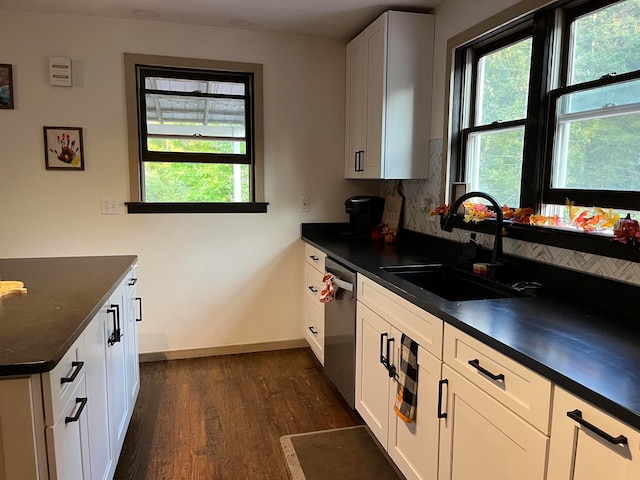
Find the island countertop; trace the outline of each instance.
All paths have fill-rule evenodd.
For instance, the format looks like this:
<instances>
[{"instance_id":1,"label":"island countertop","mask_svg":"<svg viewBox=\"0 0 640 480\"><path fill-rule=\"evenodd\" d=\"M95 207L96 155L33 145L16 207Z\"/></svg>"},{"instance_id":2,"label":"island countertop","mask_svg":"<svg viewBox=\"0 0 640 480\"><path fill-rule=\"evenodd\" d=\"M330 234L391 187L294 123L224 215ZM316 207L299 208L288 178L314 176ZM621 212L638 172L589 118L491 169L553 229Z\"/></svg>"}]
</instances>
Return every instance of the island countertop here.
<instances>
[{"instance_id":1,"label":"island countertop","mask_svg":"<svg viewBox=\"0 0 640 480\"><path fill-rule=\"evenodd\" d=\"M27 293L16 293L0 297L0 376L41 373L52 370L138 260L134 255L115 256L24 258L0 259L0 279L22 281L27 289Z\"/></svg>"}]
</instances>

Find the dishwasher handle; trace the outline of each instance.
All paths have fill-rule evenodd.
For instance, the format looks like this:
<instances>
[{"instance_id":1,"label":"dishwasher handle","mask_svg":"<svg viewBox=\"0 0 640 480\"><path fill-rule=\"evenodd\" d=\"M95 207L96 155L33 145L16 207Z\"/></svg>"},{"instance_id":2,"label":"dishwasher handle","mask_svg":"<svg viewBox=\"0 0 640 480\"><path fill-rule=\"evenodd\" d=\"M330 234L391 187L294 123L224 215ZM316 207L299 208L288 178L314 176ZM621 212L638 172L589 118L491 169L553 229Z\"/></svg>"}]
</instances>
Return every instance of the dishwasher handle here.
<instances>
[{"instance_id":1,"label":"dishwasher handle","mask_svg":"<svg viewBox=\"0 0 640 480\"><path fill-rule=\"evenodd\" d=\"M344 290L348 291L353 292L354 288L353 284L340 279L335 276L330 281L336 286Z\"/></svg>"}]
</instances>

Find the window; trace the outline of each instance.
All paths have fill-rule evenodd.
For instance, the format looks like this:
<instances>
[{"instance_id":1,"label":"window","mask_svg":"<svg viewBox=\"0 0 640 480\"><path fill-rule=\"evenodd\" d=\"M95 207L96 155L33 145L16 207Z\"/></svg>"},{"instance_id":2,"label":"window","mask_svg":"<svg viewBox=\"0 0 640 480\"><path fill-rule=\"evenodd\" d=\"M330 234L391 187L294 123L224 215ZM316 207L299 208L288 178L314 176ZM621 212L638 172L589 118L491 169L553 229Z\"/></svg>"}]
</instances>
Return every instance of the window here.
<instances>
[{"instance_id":1,"label":"window","mask_svg":"<svg viewBox=\"0 0 640 480\"><path fill-rule=\"evenodd\" d=\"M640 32L640 0L563 1L521 17L457 48L455 55L451 141L451 181L470 183L470 189L488 192L510 207L531 207L538 212L554 206L564 206L567 198L579 205L618 209L622 212L640 210L640 143L636 140L640 127Z\"/></svg>"},{"instance_id":2,"label":"window","mask_svg":"<svg viewBox=\"0 0 640 480\"><path fill-rule=\"evenodd\" d=\"M131 189L132 202L127 202L129 213L196 212L266 212L266 204L261 201L261 114L261 65L125 54L130 149L132 178Z\"/></svg>"}]
</instances>

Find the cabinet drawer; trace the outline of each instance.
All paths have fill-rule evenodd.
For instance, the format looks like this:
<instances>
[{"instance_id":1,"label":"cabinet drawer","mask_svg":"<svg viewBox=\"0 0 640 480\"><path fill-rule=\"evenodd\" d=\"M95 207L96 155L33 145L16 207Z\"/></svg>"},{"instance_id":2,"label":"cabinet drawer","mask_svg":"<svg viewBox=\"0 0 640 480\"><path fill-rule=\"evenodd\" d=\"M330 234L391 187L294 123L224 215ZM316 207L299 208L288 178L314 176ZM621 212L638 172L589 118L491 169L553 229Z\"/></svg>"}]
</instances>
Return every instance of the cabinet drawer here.
<instances>
[{"instance_id":1,"label":"cabinet drawer","mask_svg":"<svg viewBox=\"0 0 640 480\"><path fill-rule=\"evenodd\" d=\"M305 298L319 307L323 307L319 300L321 292L324 287L323 278L324 274L311 265L307 263L305 265L305 281L304 285L305 293Z\"/></svg>"},{"instance_id":2,"label":"cabinet drawer","mask_svg":"<svg viewBox=\"0 0 640 480\"><path fill-rule=\"evenodd\" d=\"M50 476L51 480L81 480L91 478L89 458L88 430L87 415L88 411L85 378L84 373L78 376L79 382L72 391L72 395L62 409L61 414L54 425L46 427L45 432L47 443L47 450Z\"/></svg>"},{"instance_id":3,"label":"cabinet drawer","mask_svg":"<svg viewBox=\"0 0 640 480\"><path fill-rule=\"evenodd\" d=\"M437 358L442 359L442 347L443 321L418 307L366 277L358 274L357 278L358 285L357 292L358 300L378 314L399 330L409 336L422 347Z\"/></svg>"},{"instance_id":4,"label":"cabinet drawer","mask_svg":"<svg viewBox=\"0 0 640 480\"><path fill-rule=\"evenodd\" d=\"M312 245L305 243L305 261L309 264L315 266L318 270L324 274L325 270L325 262L326 254Z\"/></svg>"},{"instance_id":5,"label":"cabinet drawer","mask_svg":"<svg viewBox=\"0 0 640 480\"><path fill-rule=\"evenodd\" d=\"M548 435L550 427L551 382L515 361L448 324L444 326L444 362L456 370L463 376L544 433Z\"/></svg>"},{"instance_id":6,"label":"cabinet drawer","mask_svg":"<svg viewBox=\"0 0 640 480\"><path fill-rule=\"evenodd\" d=\"M304 334L312 350L320 362L324 365L324 318L323 309L319 314L317 309L308 299L305 303L305 307L304 311L305 315Z\"/></svg>"},{"instance_id":7,"label":"cabinet drawer","mask_svg":"<svg viewBox=\"0 0 640 480\"><path fill-rule=\"evenodd\" d=\"M84 340L82 334L63 357L59 363L50 371L43 374L43 391L45 415L45 424L49 426L53 425L60 413L71 397L73 392L83 376L84 364L85 357L84 350Z\"/></svg>"}]
</instances>

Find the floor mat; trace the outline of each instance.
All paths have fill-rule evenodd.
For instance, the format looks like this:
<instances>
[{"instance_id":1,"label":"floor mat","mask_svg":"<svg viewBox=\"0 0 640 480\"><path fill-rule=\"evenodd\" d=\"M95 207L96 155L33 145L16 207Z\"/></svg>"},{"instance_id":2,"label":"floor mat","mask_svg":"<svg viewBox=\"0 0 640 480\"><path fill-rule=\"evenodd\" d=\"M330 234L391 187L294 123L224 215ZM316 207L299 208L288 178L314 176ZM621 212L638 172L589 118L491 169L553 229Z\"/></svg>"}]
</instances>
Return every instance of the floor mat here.
<instances>
[{"instance_id":1,"label":"floor mat","mask_svg":"<svg viewBox=\"0 0 640 480\"><path fill-rule=\"evenodd\" d=\"M344 428L284 436L280 439L290 472L292 480L398 480L403 478L396 471L384 453L378 446L365 426L357 426Z\"/></svg>"}]
</instances>

